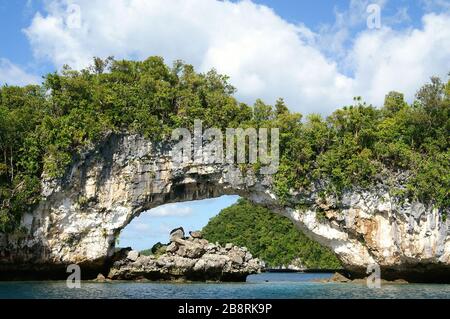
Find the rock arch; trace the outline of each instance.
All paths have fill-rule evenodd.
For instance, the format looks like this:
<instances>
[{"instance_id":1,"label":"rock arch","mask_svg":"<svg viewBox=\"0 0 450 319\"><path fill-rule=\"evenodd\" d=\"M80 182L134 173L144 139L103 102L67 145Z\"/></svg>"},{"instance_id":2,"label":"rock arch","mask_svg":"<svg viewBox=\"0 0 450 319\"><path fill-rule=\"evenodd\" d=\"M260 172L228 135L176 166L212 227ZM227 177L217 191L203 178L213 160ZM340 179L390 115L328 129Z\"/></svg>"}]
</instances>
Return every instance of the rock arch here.
<instances>
[{"instance_id":1,"label":"rock arch","mask_svg":"<svg viewBox=\"0 0 450 319\"><path fill-rule=\"evenodd\" d=\"M331 200L319 201L315 193L308 195L308 205L297 209L295 204L281 205L272 190L271 176L257 175L251 171L243 172L233 165L205 164L188 164L175 168L172 161L172 148L170 143L154 143L139 135L121 135L111 134L104 142L81 156L70 169L63 180L55 181L44 181L41 202L33 213L24 215L21 225L27 229L27 235L2 235L0 239L1 269L36 267L62 266L71 263L79 263L95 270L103 265L113 251L115 240L121 229L142 212L162 204L216 197L228 194L236 194L268 207L292 220L296 226L313 239L331 248L349 272L362 276L368 264L379 263L385 277L429 278L450 278L450 243L448 226L437 209L428 208L419 203L398 203L382 188L367 192L353 192L344 195L342 202L338 205Z\"/></svg>"}]
</instances>

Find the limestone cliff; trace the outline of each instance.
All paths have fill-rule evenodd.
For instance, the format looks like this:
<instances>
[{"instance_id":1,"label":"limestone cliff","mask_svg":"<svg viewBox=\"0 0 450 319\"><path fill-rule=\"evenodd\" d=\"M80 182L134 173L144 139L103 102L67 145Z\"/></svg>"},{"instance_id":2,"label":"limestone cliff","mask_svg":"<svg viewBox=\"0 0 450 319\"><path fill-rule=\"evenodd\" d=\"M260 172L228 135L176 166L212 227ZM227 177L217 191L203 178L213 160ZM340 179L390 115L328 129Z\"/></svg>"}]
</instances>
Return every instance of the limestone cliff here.
<instances>
[{"instance_id":1,"label":"limestone cliff","mask_svg":"<svg viewBox=\"0 0 450 319\"><path fill-rule=\"evenodd\" d=\"M64 179L56 181L44 180L41 202L34 212L23 217L22 226L27 230L26 234L0 235L0 249L2 277L6 277L6 271L17 270L45 270L71 263L78 263L84 266L85 274L97 274L98 268L103 266L114 251L115 241L121 229L142 212L166 203L186 201L220 196L226 194L236 194L266 206L291 219L295 225L313 239L331 248L349 271L357 276L365 273L368 264L378 263L383 277L405 277L411 280L424 281L450 281L450 248L449 223L444 221L438 209L421 204L401 201L389 194L389 189L381 185L375 189L346 193L340 201L330 198L322 201L316 192L308 194L293 194L290 204L281 205L273 191L271 178L267 175L255 175L254 171L242 172L234 165L210 164L185 164L175 167L172 158L171 144L165 143L154 143L138 135L110 135L105 142L82 155L68 171Z\"/></svg>"}]
</instances>

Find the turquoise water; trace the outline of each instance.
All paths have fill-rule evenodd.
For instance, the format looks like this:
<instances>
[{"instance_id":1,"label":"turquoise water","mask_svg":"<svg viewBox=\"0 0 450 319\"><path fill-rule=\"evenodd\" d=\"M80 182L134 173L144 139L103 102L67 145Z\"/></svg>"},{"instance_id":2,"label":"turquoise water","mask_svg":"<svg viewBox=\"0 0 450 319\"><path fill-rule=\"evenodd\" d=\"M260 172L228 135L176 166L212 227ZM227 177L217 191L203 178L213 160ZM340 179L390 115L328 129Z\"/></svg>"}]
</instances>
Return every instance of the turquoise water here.
<instances>
[{"instance_id":1,"label":"turquoise water","mask_svg":"<svg viewBox=\"0 0 450 319\"><path fill-rule=\"evenodd\" d=\"M27 282L0 282L0 298L121 298L181 298L198 299L221 298L239 299L268 298L304 299L319 298L430 298L450 298L450 285L412 284L401 285L389 284L382 285L381 289L369 289L366 285L356 284L318 283L313 280L329 278L330 274L276 273L268 273L249 276L246 283L167 283L145 282L116 282L106 283L82 282L80 289L68 289L65 281Z\"/></svg>"}]
</instances>

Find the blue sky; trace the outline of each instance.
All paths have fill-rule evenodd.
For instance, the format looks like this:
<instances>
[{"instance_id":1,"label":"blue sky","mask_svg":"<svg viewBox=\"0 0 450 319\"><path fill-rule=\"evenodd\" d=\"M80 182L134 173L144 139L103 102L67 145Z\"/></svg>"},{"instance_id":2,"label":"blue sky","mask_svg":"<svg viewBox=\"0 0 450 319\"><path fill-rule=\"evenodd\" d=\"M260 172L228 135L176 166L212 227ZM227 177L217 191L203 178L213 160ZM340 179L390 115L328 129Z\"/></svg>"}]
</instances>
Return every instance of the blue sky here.
<instances>
[{"instance_id":1,"label":"blue sky","mask_svg":"<svg viewBox=\"0 0 450 319\"><path fill-rule=\"evenodd\" d=\"M18 84L39 83L43 74L59 70L66 63L77 69L87 67L94 56L143 59L152 55L162 55L168 63L176 59L183 59L203 72L213 68L230 76L231 81L237 88L237 98L250 104L258 97L272 104L278 97L284 97L291 109L299 112L328 114L337 108L352 103L353 96L361 96L369 103L380 106L387 91L395 90L405 93L407 100L411 102L417 89L435 74L445 78L450 70L450 0L336 0L293 1L283 0L226 1L204 0L151 0L147 1L127 0L0 0L0 84ZM131 245L139 249L145 248L158 241L166 241L168 229L182 225L190 230L202 228L210 217L235 201L237 197L224 197L203 202L194 202L159 208L154 212L144 213L125 229L120 240L121 246ZM367 6L377 4L380 9L381 25L375 29L369 28Z\"/></svg>"},{"instance_id":2,"label":"blue sky","mask_svg":"<svg viewBox=\"0 0 450 319\"><path fill-rule=\"evenodd\" d=\"M143 213L138 217L132 220L130 224L122 231L119 241L120 247L132 247L139 250L150 248L157 242L167 243L169 238L169 232L173 229L182 226L186 232L195 230L199 230L207 224L210 218L214 217L222 209L229 206L237 201L238 196L222 196L222 197L198 201L194 201L182 203L168 204L164 205Z\"/></svg>"},{"instance_id":3,"label":"blue sky","mask_svg":"<svg viewBox=\"0 0 450 319\"><path fill-rule=\"evenodd\" d=\"M12 1L4 0L0 0L0 38L2 41L0 48L0 58L4 58L38 76L55 69L50 63L36 63L33 58L32 50L29 42L23 31L24 28L28 27L36 11L34 10L42 10L42 3L34 2L28 2L24 0Z\"/></svg>"}]
</instances>

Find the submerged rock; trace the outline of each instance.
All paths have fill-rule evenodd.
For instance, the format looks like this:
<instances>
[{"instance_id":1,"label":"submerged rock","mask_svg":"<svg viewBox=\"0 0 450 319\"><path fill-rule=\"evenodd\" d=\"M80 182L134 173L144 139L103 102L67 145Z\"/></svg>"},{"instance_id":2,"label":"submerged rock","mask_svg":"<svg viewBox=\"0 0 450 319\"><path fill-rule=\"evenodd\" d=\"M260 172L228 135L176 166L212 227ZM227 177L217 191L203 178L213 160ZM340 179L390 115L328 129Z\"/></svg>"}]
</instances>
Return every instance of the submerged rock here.
<instances>
[{"instance_id":1,"label":"submerged rock","mask_svg":"<svg viewBox=\"0 0 450 319\"><path fill-rule=\"evenodd\" d=\"M106 281L106 278L103 274L99 273L96 278L95 281L102 282Z\"/></svg>"},{"instance_id":2,"label":"submerged rock","mask_svg":"<svg viewBox=\"0 0 450 319\"><path fill-rule=\"evenodd\" d=\"M352 281L350 279L341 274L336 272L328 281L328 282L345 283Z\"/></svg>"},{"instance_id":3,"label":"submerged rock","mask_svg":"<svg viewBox=\"0 0 450 319\"><path fill-rule=\"evenodd\" d=\"M247 275L261 272L264 266L263 262L249 254L246 248L238 247L231 244L227 244L228 250L219 245L210 243L206 240L198 237L192 237L185 239L179 236L172 236L175 233L171 231L171 242L166 248L165 253L158 257L154 256L139 256L134 260L127 258L116 260L110 270L107 278L122 280L138 280L142 279L159 280L183 280L216 281L245 281ZM179 228L176 233L180 235Z\"/></svg>"},{"instance_id":4,"label":"submerged rock","mask_svg":"<svg viewBox=\"0 0 450 319\"><path fill-rule=\"evenodd\" d=\"M372 282L372 279L369 277L360 278L356 278L352 279L347 277L340 273L336 272L331 278L323 280L318 280L318 282L325 283L344 283L359 284L366 285L369 283L367 282ZM403 279L389 280L384 279L380 279L380 283L381 285L386 284L392 285L393 284L409 284L409 282Z\"/></svg>"},{"instance_id":5,"label":"submerged rock","mask_svg":"<svg viewBox=\"0 0 450 319\"><path fill-rule=\"evenodd\" d=\"M105 277L103 274L99 273L95 279L92 281L102 283L109 282L112 280L110 279Z\"/></svg>"}]
</instances>

